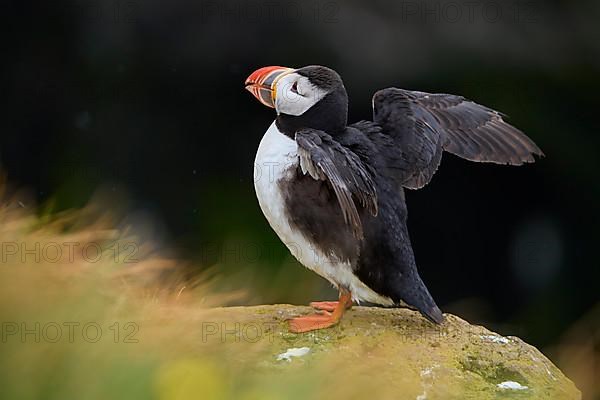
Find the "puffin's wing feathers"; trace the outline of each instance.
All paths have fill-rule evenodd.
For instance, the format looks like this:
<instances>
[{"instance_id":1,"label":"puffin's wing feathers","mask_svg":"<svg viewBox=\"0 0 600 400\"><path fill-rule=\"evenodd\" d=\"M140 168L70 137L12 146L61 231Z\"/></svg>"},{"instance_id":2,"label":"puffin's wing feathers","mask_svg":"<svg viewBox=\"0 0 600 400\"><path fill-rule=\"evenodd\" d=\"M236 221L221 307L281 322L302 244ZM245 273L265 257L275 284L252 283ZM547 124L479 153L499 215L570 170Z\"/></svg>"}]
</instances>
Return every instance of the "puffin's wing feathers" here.
<instances>
[{"instance_id":1,"label":"puffin's wing feathers","mask_svg":"<svg viewBox=\"0 0 600 400\"><path fill-rule=\"evenodd\" d=\"M542 152L535 143L519 130L503 121L501 113L456 95L434 94L391 88L387 88L377 92L373 98L374 121L380 125L384 133L391 136L400 148L408 165L415 165L415 168L409 168L406 181L403 185L410 188L420 188L429 182L441 160L442 149L471 161L516 165L534 161L533 155L543 156Z\"/></svg>"},{"instance_id":2,"label":"puffin's wing feathers","mask_svg":"<svg viewBox=\"0 0 600 400\"><path fill-rule=\"evenodd\" d=\"M302 129L297 132L295 138L297 143L301 170L305 174L309 174L313 179L329 181L335 193L345 220L351 227L354 235L359 239L363 238L362 226L355 199L358 200L359 205L365 208L373 215L377 215L377 194L370 170L355 153L343 146L326 133L322 131L310 129Z\"/></svg>"}]
</instances>

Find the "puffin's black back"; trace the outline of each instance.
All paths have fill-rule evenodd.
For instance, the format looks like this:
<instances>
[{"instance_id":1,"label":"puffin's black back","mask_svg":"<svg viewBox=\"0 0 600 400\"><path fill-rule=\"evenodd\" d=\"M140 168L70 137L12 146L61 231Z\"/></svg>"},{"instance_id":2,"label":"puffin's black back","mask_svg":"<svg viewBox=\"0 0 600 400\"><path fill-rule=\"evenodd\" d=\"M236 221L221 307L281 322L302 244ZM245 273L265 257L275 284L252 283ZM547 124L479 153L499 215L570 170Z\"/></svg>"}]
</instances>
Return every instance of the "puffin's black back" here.
<instances>
[{"instance_id":1,"label":"puffin's black back","mask_svg":"<svg viewBox=\"0 0 600 400\"><path fill-rule=\"evenodd\" d=\"M347 127L347 112L348 100L345 88L338 74L326 67L310 66L296 71L302 75L308 77L312 84L330 92L301 116L279 114L276 121L278 129L292 139L296 140L296 133L306 128L323 131L323 135L329 135L347 150L357 155L376 184L378 211L375 217L354 198L364 232L364 240L357 239L345 222L331 182L327 180L316 180L305 174L298 167L293 183L281 188L286 200L286 209L291 225L310 239L325 254L333 253L340 260L349 261L357 278L381 296L388 297L398 306L403 302L416 309L433 322L442 323L443 316L418 274L406 224L407 212L403 190L389 168L389 161L402 156L391 138L386 135L377 123L364 121ZM337 151L322 142L324 154ZM335 166L338 170L351 168L349 164L342 163Z\"/></svg>"},{"instance_id":2,"label":"puffin's black back","mask_svg":"<svg viewBox=\"0 0 600 400\"><path fill-rule=\"evenodd\" d=\"M361 281L379 294L391 298L398 306L401 301L418 310L431 321L438 323L443 322L443 316L418 273L407 227L407 210L403 188L392 178L383 173L377 173L385 170L386 158L383 152L377 152L378 146L384 139L380 128L373 122L362 121L348 127L343 135L337 138L342 144L351 149L373 168L377 190L379 211L376 217L363 210L361 217L363 223L364 237L356 264L355 273Z\"/></svg>"}]
</instances>

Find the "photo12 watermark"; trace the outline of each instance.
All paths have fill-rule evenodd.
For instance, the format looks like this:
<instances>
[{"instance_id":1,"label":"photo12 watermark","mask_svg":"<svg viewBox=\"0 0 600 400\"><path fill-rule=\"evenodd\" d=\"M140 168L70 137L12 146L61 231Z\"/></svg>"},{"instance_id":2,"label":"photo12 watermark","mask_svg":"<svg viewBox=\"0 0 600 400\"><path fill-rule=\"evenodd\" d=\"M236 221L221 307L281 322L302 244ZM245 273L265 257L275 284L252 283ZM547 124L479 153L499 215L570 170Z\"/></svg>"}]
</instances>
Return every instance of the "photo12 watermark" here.
<instances>
[{"instance_id":1,"label":"photo12 watermark","mask_svg":"<svg viewBox=\"0 0 600 400\"><path fill-rule=\"evenodd\" d=\"M41 242L8 241L4 242L0 242L0 263L16 262L25 263L71 263L77 260L83 260L89 263L96 263L105 258L109 258L116 263L134 263L138 262L137 256L139 251L139 245L135 242L130 241L124 242L119 241L108 243L84 242L86 243L65 241L66 242Z\"/></svg>"},{"instance_id":2,"label":"photo12 watermark","mask_svg":"<svg viewBox=\"0 0 600 400\"><path fill-rule=\"evenodd\" d=\"M405 0L398 3L397 14L392 16L398 17L399 22L406 23L428 24L433 23L446 23L450 24L459 23L465 24L486 23L538 23L541 17L539 4L531 1L443 1Z\"/></svg>"},{"instance_id":3,"label":"photo12 watermark","mask_svg":"<svg viewBox=\"0 0 600 400\"><path fill-rule=\"evenodd\" d=\"M283 1L263 0L227 1L205 0L200 2L200 12L199 19L203 24L214 20L223 23L289 23L314 22L330 24L338 22L341 9L341 4L335 1Z\"/></svg>"},{"instance_id":4,"label":"photo12 watermark","mask_svg":"<svg viewBox=\"0 0 600 400\"><path fill-rule=\"evenodd\" d=\"M206 321L201 323L201 342L204 343L215 341L222 343L240 343L238 342L255 343L266 339L271 344L274 340L274 335L278 333L278 323L274 322L250 323L228 322L208 322Z\"/></svg>"},{"instance_id":5,"label":"photo12 watermark","mask_svg":"<svg viewBox=\"0 0 600 400\"><path fill-rule=\"evenodd\" d=\"M307 343L307 339L319 344L322 339L313 332L305 333L291 333L285 319L267 322L230 322L205 321L201 323L201 329L199 341L204 344L209 343L255 343L264 341L271 343L281 338L290 344L297 342ZM486 335L478 328L456 330L450 327L441 325L407 324L403 326L395 326L375 325L372 329L380 331L392 332L397 335L395 340L402 343L419 342L427 342L434 347L438 346L442 343L461 343L484 344L495 343L503 345L510 343L514 338L491 333ZM343 330L344 321L340 324L322 331L325 333L331 333ZM289 319L298 316L294 313L289 315ZM362 318L370 318L364 313ZM279 313L278 318L283 317Z\"/></svg>"},{"instance_id":6,"label":"photo12 watermark","mask_svg":"<svg viewBox=\"0 0 600 400\"><path fill-rule=\"evenodd\" d=\"M0 343L5 344L18 343L98 343L103 339L111 341L115 343L123 343L130 344L140 342L136 336L139 331L139 325L134 322L120 322L116 321L109 324L102 324L91 321L87 322L67 321L60 322L52 321L48 322L30 321L5 321L0 324Z\"/></svg>"},{"instance_id":7,"label":"photo12 watermark","mask_svg":"<svg viewBox=\"0 0 600 400\"><path fill-rule=\"evenodd\" d=\"M90 23L98 23L114 25L121 25L137 23L139 18L143 0L82 0L67 3L55 8L56 17L62 17L75 18L80 21Z\"/></svg>"}]
</instances>

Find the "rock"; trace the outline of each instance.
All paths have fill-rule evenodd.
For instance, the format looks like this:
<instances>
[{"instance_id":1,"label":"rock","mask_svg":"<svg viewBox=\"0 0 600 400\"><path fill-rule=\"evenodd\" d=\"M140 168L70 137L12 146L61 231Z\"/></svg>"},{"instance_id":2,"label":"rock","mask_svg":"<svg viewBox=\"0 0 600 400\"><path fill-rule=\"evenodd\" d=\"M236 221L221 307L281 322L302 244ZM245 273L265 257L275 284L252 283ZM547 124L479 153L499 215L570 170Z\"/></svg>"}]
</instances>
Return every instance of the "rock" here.
<instances>
[{"instance_id":1,"label":"rock","mask_svg":"<svg viewBox=\"0 0 600 400\"><path fill-rule=\"evenodd\" d=\"M202 336L203 343L228 345L229 354L233 352L240 365L252 364L253 371L271 382L274 378L281 383L288 382L296 391L301 386L307 397L349 398L442 399L581 399L581 394L572 382L536 348L515 337L504 337L481 326L475 326L453 315L446 314L446 320L440 327L431 324L417 313L407 309L390 309L371 307L355 307L347 313L341 323L333 328L301 334L289 333L286 319L312 312L311 308L286 305L218 308L203 317ZM257 362L248 352L259 353L261 361Z\"/></svg>"}]
</instances>

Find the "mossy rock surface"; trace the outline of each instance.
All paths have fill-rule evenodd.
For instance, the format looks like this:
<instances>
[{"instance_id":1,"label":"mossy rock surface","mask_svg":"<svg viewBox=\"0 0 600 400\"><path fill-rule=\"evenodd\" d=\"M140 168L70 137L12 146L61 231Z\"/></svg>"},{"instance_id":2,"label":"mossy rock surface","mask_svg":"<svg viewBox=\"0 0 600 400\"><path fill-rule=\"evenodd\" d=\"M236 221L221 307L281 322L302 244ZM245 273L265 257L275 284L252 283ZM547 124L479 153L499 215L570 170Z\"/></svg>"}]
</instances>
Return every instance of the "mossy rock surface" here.
<instances>
[{"instance_id":1,"label":"mossy rock surface","mask_svg":"<svg viewBox=\"0 0 600 400\"><path fill-rule=\"evenodd\" d=\"M216 308L202 316L202 343L226 349L228 363L234 362L265 380L265 387L272 387L274 381L287 386L297 395L299 389L306 392L298 398L383 398L428 400L435 399L581 399L581 394L570 380L536 348L515 337L504 337L479 326L472 325L458 317L448 314L443 325L435 326L411 310L368 307L355 307L347 313L338 327L301 334L289 333L286 319L312 312L311 308L286 305L267 306Z\"/></svg>"}]
</instances>

